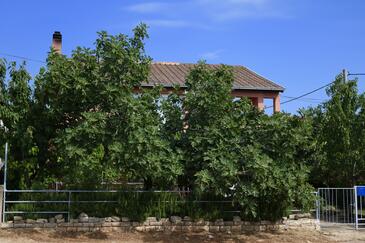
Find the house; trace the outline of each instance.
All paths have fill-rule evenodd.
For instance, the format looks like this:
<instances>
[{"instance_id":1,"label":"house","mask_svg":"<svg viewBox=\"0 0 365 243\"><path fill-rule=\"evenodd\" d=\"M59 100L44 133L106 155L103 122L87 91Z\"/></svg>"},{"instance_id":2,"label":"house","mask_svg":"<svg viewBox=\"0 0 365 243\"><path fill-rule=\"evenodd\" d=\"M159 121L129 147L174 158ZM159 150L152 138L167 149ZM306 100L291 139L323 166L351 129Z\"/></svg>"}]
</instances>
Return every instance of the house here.
<instances>
[{"instance_id":1,"label":"house","mask_svg":"<svg viewBox=\"0 0 365 243\"><path fill-rule=\"evenodd\" d=\"M248 97L259 110L264 110L264 99L271 99L273 103L272 107L274 112L280 112L280 93L284 91L284 88L277 84L263 77L249 69L243 66L232 66L234 79L232 90L232 96L237 97ZM155 85L161 85L163 89L162 93L166 94L172 91L175 85L179 85L182 90L186 89L185 80L190 71L196 64L165 62L156 62L151 64L149 76L147 81L142 83L142 87L151 87ZM62 36L60 32L56 31L53 35L52 47L58 52L61 53L62 41ZM213 64L207 64L209 69L210 68L214 69L219 67L219 65Z\"/></svg>"}]
</instances>

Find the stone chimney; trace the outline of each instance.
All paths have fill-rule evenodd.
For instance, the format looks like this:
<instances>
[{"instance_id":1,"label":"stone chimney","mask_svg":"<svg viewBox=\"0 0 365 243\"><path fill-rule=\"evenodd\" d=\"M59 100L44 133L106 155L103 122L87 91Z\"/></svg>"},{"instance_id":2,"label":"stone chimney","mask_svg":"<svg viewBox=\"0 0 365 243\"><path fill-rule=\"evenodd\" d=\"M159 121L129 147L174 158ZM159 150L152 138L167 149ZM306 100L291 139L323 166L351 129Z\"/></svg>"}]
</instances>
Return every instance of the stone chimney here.
<instances>
[{"instance_id":1,"label":"stone chimney","mask_svg":"<svg viewBox=\"0 0 365 243\"><path fill-rule=\"evenodd\" d=\"M62 46L62 36L60 32L59 31L55 31L53 35L52 42L52 47L56 52L57 53L61 54L62 50L61 52Z\"/></svg>"}]
</instances>

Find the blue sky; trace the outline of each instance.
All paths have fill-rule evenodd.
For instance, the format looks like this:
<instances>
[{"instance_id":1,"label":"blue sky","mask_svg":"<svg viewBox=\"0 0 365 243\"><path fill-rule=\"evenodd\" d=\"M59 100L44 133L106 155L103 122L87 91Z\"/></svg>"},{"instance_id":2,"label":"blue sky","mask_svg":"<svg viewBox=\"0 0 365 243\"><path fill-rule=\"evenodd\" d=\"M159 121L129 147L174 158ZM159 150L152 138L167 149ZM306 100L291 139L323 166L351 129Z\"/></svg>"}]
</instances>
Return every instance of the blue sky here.
<instances>
[{"instance_id":1,"label":"blue sky","mask_svg":"<svg viewBox=\"0 0 365 243\"><path fill-rule=\"evenodd\" d=\"M76 46L92 47L95 40L97 31L105 30L112 34L121 33L131 33L131 29L140 22L145 22L150 26L149 30L150 38L146 43L147 52L155 61L196 62L201 59L206 59L208 63L219 63L243 65L280 84L286 88L281 101L303 94L331 81L345 67L351 72L365 72L365 1L358 0L223 0L147 1L107 1L79 0L47 1L49 0L19 1L14 0L0 2L0 52L41 60L45 59L51 43L51 36L55 29L63 33L63 53L69 55ZM283 105L282 110L294 113L298 108L317 104L326 98L324 89L303 99ZM28 61L28 67L32 75L37 73L42 63ZM360 91L365 91L365 75L359 78ZM20 60L7 57L8 60Z\"/></svg>"}]
</instances>

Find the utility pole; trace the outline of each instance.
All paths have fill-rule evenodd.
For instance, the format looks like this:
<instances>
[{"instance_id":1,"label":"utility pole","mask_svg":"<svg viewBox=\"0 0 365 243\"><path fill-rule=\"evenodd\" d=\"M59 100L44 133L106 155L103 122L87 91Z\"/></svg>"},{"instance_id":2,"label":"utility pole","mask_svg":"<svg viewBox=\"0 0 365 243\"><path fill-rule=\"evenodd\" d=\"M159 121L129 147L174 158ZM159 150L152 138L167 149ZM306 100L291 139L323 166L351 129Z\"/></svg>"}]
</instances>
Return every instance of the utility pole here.
<instances>
[{"instance_id":1,"label":"utility pole","mask_svg":"<svg viewBox=\"0 0 365 243\"><path fill-rule=\"evenodd\" d=\"M348 79L348 73L346 69L343 69L342 71L343 81L346 83Z\"/></svg>"}]
</instances>

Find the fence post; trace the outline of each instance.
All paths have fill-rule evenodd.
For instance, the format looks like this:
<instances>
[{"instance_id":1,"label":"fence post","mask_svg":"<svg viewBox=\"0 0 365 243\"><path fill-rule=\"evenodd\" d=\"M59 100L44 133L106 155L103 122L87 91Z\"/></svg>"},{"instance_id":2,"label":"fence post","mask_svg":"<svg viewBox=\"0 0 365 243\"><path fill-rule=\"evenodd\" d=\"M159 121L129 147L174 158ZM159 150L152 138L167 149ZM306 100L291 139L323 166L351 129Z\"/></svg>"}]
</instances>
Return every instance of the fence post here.
<instances>
[{"instance_id":1,"label":"fence post","mask_svg":"<svg viewBox=\"0 0 365 243\"><path fill-rule=\"evenodd\" d=\"M2 222L5 223L6 217L5 218L6 212L6 198L7 182L7 169L8 151L8 144L6 141L5 146L5 150L4 167L4 177L3 190L2 207Z\"/></svg>"},{"instance_id":2,"label":"fence post","mask_svg":"<svg viewBox=\"0 0 365 243\"><path fill-rule=\"evenodd\" d=\"M70 222L70 213L71 207L70 209L71 203L71 193L73 192L69 191L68 196L68 222Z\"/></svg>"},{"instance_id":3,"label":"fence post","mask_svg":"<svg viewBox=\"0 0 365 243\"><path fill-rule=\"evenodd\" d=\"M319 191L321 189L318 189L318 191L315 193L316 197L316 218L318 225L320 222L320 204Z\"/></svg>"},{"instance_id":4,"label":"fence post","mask_svg":"<svg viewBox=\"0 0 365 243\"><path fill-rule=\"evenodd\" d=\"M1 208L1 212L0 217L2 222L5 222L4 218L5 218L3 210L4 197L3 192L4 194L4 189L2 184L0 187L0 196Z\"/></svg>"},{"instance_id":5,"label":"fence post","mask_svg":"<svg viewBox=\"0 0 365 243\"><path fill-rule=\"evenodd\" d=\"M355 229L358 230L358 210L357 195L357 186L354 186L354 194L355 204L354 202L355 206Z\"/></svg>"}]
</instances>

